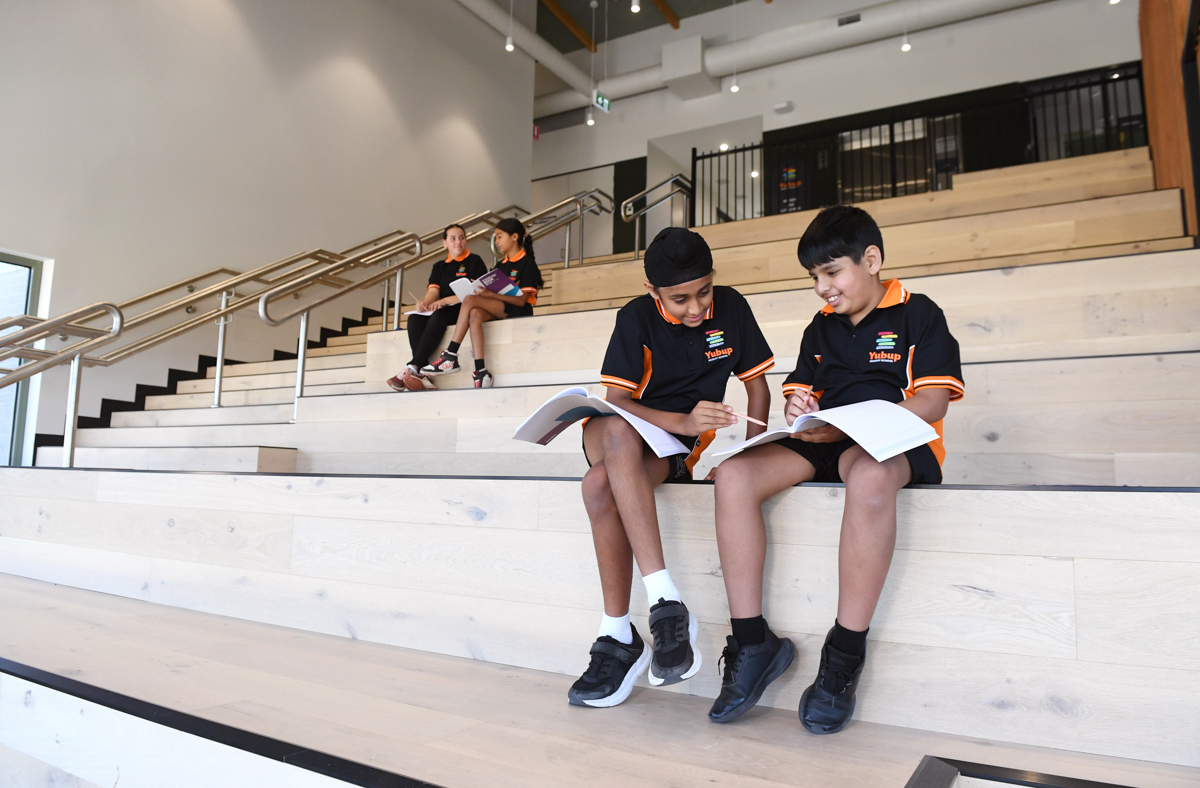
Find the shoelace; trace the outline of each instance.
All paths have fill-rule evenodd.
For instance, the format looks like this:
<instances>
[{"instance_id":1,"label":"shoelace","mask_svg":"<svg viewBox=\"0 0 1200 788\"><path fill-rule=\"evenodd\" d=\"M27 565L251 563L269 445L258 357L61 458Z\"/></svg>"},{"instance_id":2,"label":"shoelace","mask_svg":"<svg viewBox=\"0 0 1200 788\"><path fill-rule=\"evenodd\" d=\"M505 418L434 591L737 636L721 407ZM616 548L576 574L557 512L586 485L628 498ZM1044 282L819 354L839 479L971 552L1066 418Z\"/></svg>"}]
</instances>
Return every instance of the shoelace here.
<instances>
[{"instance_id":1,"label":"shoelace","mask_svg":"<svg viewBox=\"0 0 1200 788\"><path fill-rule=\"evenodd\" d=\"M673 649L679 643L685 642L688 638L686 623L688 617L681 615L665 617L654 623L652 630L655 644L665 644L664 651Z\"/></svg>"},{"instance_id":2,"label":"shoelace","mask_svg":"<svg viewBox=\"0 0 1200 788\"><path fill-rule=\"evenodd\" d=\"M593 680L606 678L611 675L612 664L616 659L610 655L599 653L592 653L590 662L584 676Z\"/></svg>"},{"instance_id":3,"label":"shoelace","mask_svg":"<svg viewBox=\"0 0 1200 788\"><path fill-rule=\"evenodd\" d=\"M819 681L823 689L833 695L841 694L847 689L853 676L853 671L848 671L834 667L826 667L821 673Z\"/></svg>"},{"instance_id":4,"label":"shoelace","mask_svg":"<svg viewBox=\"0 0 1200 788\"><path fill-rule=\"evenodd\" d=\"M722 675L724 683L732 683L735 675L739 672L745 660L743 650L734 651L732 647L727 645L723 650L721 655L718 660L718 672Z\"/></svg>"}]
</instances>

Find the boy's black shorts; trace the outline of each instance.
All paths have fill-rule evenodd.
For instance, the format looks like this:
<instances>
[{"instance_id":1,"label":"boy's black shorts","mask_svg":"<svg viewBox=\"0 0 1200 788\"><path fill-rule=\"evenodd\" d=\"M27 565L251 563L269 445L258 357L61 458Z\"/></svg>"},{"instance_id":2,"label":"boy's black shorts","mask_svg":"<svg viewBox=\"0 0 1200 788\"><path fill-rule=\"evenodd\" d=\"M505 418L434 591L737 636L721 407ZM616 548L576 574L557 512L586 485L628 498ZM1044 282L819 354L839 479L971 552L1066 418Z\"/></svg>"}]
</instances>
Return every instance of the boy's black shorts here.
<instances>
[{"instance_id":1,"label":"boy's black shorts","mask_svg":"<svg viewBox=\"0 0 1200 788\"><path fill-rule=\"evenodd\" d=\"M812 481L819 482L839 483L843 481L840 477L838 464L840 456L847 450L856 444L851 438L833 443L813 443L791 438L783 438L775 443L795 452L814 466L816 473ZM927 443L903 453L909 462L912 472L911 484L942 484L942 475L941 468L933 451Z\"/></svg>"}]
</instances>

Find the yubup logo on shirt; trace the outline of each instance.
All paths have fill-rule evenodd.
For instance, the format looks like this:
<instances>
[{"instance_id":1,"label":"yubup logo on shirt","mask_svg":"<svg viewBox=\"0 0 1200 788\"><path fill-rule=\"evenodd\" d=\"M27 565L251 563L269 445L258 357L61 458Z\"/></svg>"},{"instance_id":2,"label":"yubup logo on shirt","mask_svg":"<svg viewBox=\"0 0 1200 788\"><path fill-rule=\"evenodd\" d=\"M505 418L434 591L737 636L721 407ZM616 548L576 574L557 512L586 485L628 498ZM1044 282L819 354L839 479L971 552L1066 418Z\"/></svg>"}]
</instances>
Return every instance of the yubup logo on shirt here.
<instances>
[{"instance_id":1,"label":"yubup logo on shirt","mask_svg":"<svg viewBox=\"0 0 1200 788\"><path fill-rule=\"evenodd\" d=\"M869 358L871 363L882 362L888 362L893 363L901 361L901 354L894 352L898 336L896 333L889 331L882 331L878 333L876 340L876 346L874 351L869 352Z\"/></svg>"},{"instance_id":2,"label":"yubup logo on shirt","mask_svg":"<svg viewBox=\"0 0 1200 788\"><path fill-rule=\"evenodd\" d=\"M724 332L721 330L710 330L705 332L707 348L705 354L710 362L724 358L732 354L733 349L725 346Z\"/></svg>"}]
</instances>

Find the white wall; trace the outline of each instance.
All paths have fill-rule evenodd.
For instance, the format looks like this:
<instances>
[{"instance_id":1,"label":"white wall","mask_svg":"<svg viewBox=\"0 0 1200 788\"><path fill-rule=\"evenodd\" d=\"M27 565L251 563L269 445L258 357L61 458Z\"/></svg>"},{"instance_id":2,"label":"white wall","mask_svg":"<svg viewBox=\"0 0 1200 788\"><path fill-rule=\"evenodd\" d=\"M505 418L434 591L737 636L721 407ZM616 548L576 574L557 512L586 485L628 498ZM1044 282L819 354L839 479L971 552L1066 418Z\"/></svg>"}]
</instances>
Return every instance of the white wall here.
<instances>
[{"instance_id":1,"label":"white wall","mask_svg":"<svg viewBox=\"0 0 1200 788\"><path fill-rule=\"evenodd\" d=\"M1140 59L1136 1L1128 0L1113 6L1106 0L1054 0L1046 3L910 35L913 51L901 54L898 40L877 42L738 75L740 93L724 92L684 103L666 89L613 102L610 115L598 114L595 127L578 126L544 134L534 146L534 178L645 155L647 140L742 119L760 117L765 131L1017 81L1024 81ZM702 34L712 44L731 40L731 10L723 9L683 20L679 31L663 26L612 41L608 57L609 73L614 76L658 63L663 42ZM863 0L777 0L772 3L738 3L738 38L863 7ZM775 115L773 105L791 100L796 109L787 115Z\"/></svg>"},{"instance_id":2,"label":"white wall","mask_svg":"<svg viewBox=\"0 0 1200 788\"><path fill-rule=\"evenodd\" d=\"M397 227L425 232L465 213L529 201L533 62L525 54L504 52L502 37L456 3L421 0L124 0L117 2L6 0L0 7L0 246L57 260L49 313L56 314L96 300L121 300L218 265L244 270L310 247L340 249ZM163 384L168 363L194 368L197 353L214 353L215 327L113 367L85 372L82 414L97 415L101 396L132 400L135 382ZM294 326L280 328L265 346L258 321L249 312L237 319L229 356L242 359L270 357L268 347L295 348ZM62 432L64 368L44 380L37 431ZM536 0L520 0L518 11L528 19ZM349 303L334 310L340 315L358 313Z\"/></svg>"}]
</instances>

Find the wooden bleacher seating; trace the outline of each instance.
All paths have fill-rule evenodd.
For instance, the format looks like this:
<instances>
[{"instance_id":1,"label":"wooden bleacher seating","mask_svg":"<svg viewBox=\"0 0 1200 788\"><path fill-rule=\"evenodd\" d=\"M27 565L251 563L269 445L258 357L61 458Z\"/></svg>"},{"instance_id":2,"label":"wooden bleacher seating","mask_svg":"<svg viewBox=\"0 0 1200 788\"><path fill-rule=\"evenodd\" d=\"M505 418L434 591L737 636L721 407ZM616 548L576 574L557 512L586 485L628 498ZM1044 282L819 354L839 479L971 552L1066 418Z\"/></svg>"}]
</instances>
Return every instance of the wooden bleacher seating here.
<instances>
[{"instance_id":1,"label":"wooden bleacher seating","mask_svg":"<svg viewBox=\"0 0 1200 788\"><path fill-rule=\"evenodd\" d=\"M531 479L437 479L133 473L0 468L0 572L173 606L299 629L571 675L581 671L601 608L588 521L575 482ZM1168 763L1197 765L1194 715L1200 698L1200 664L1185 632L1200 591L1200 531L1193 527L1199 491L1145 492L942 488L900 492L898 548L872 631L871 660L861 688L856 720ZM820 641L834 616L841 489L833 485L792 488L767 503L770 547L765 612L776 629L796 640L799 663L764 695L763 704L792 711L815 670ZM711 485L668 485L657 495L667 560L701 626L705 669L673 690L712 698L720 685L715 663L727 629L727 611L713 533ZM646 599L637 583L632 607L636 625L645 628ZM753 734L750 718L728 735Z\"/></svg>"},{"instance_id":2,"label":"wooden bleacher seating","mask_svg":"<svg viewBox=\"0 0 1200 788\"><path fill-rule=\"evenodd\" d=\"M929 294L942 305L963 350L968 399L952 407L947 421L947 482L983 484L1181 484L1198 475L1200 435L1194 425L1200 344L1200 251L1161 254L907 279L912 290ZM302 400L298 424L291 424L295 361L237 365L227 369L226 408L210 409L212 379L182 382L177 395L148 398L146 411L113 414L113 428L79 432L89 462L116 468L124 446L228 446L240 443L297 448L297 471L323 473L487 473L500 466L515 474L577 476L586 470L574 429L546 448L511 442L512 429L558 386L596 381L615 309L499 322L487 325L488 356L502 388L397 395L381 383L407 360L408 344L403 331L366 335L368 349L319 357L310 361L308 397ZM772 383L775 410L782 373L790 370L803 328L821 304L808 290L752 295L749 299L779 359ZM1144 381L1142 389L1121 401L1112 381ZM470 385L466 374L441 379L443 387ZM732 382L728 402L741 403L742 386ZM733 442L737 429L723 432L718 443ZM703 474L712 463L711 450L698 470Z\"/></svg>"}]
</instances>

